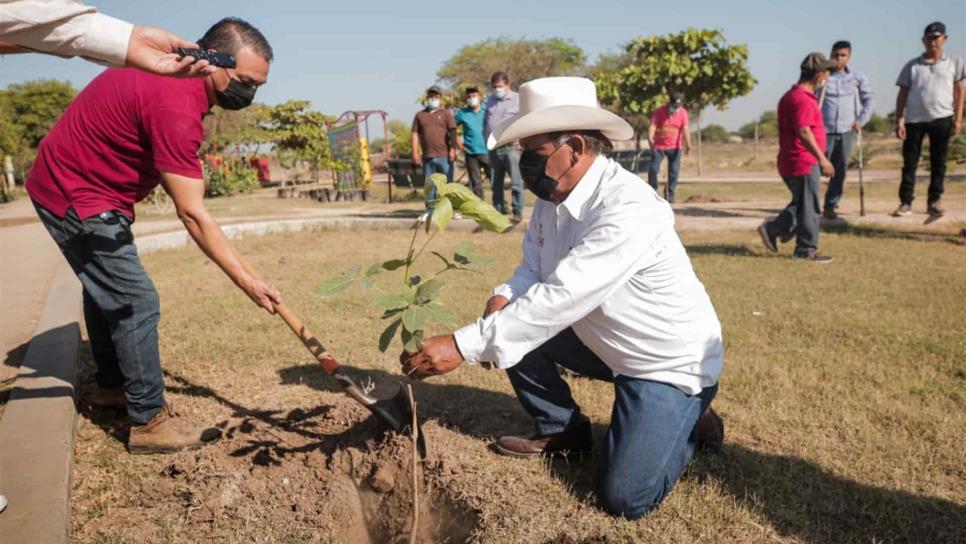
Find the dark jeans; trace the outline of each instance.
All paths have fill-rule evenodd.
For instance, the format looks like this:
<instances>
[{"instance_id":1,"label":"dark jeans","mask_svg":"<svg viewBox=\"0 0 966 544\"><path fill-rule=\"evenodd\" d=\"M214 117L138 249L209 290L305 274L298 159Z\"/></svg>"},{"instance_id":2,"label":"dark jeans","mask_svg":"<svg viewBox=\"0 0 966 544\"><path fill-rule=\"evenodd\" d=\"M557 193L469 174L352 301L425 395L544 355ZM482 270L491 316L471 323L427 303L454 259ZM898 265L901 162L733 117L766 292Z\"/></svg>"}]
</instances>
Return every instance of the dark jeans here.
<instances>
[{"instance_id":1,"label":"dark jeans","mask_svg":"<svg viewBox=\"0 0 966 544\"><path fill-rule=\"evenodd\" d=\"M856 137L855 133L851 131L846 133L831 133L827 135L826 156L834 168L834 174L830 179L824 199L824 210L832 210L836 209L843 194L846 172Z\"/></svg>"},{"instance_id":2,"label":"dark jeans","mask_svg":"<svg viewBox=\"0 0 966 544\"><path fill-rule=\"evenodd\" d=\"M819 238L820 215L819 202L820 170L816 164L807 175L782 177L793 198L777 217L767 223L765 228L773 235L777 235L783 243L789 241L792 237L796 238L795 255L804 255L817 250Z\"/></svg>"},{"instance_id":3,"label":"dark jeans","mask_svg":"<svg viewBox=\"0 0 966 544\"><path fill-rule=\"evenodd\" d=\"M485 171L489 177L489 158L488 154L477 154L465 153L465 162L468 174L470 189L481 199L485 199L482 181L482 172Z\"/></svg>"},{"instance_id":4,"label":"dark jeans","mask_svg":"<svg viewBox=\"0 0 966 544\"><path fill-rule=\"evenodd\" d=\"M507 145L489 152L490 159L493 206L502 213L507 213L505 200L504 185L506 174L510 173L511 187L512 211L515 216L521 215L524 207L523 196L524 183L519 168L521 152L512 145Z\"/></svg>"},{"instance_id":5,"label":"dark jeans","mask_svg":"<svg viewBox=\"0 0 966 544\"><path fill-rule=\"evenodd\" d=\"M930 183L928 191L928 204L932 204L940 200L944 191L944 181L946 169L946 160L949 144L952 134L953 122L952 117L947 117L928 122L906 124L906 137L902 145L903 161L902 175L899 190L899 198L901 203L911 205L914 199L916 171L921 154L924 136L928 135L930 143L929 147L930 159Z\"/></svg>"},{"instance_id":6,"label":"dark jeans","mask_svg":"<svg viewBox=\"0 0 966 544\"><path fill-rule=\"evenodd\" d=\"M658 188L658 180L661 163L664 158L668 158L668 180L665 189L664 197L668 202L673 203L675 192L677 186L681 160L681 149L673 149L671 150L654 150L652 159L649 166L648 177L648 182L656 191Z\"/></svg>"},{"instance_id":7,"label":"dark jeans","mask_svg":"<svg viewBox=\"0 0 966 544\"><path fill-rule=\"evenodd\" d=\"M134 424L146 424L163 406L164 383L160 363L157 326L160 316L159 296L141 264L130 228L131 220L119 213L107 212L81 221L71 208L63 219L35 203L38 215L82 284L84 316L96 367L96 382L103 387L124 386L128 402L128 414Z\"/></svg>"},{"instance_id":8,"label":"dark jeans","mask_svg":"<svg viewBox=\"0 0 966 544\"><path fill-rule=\"evenodd\" d=\"M538 435L559 432L580 416L580 410L573 399L569 387L558 371L557 364L591 378L612 382L616 391L610 424L598 458L598 495L602 507L612 514L633 519L643 516L658 506L671 490L685 469L695 450L695 424L710 404L718 389L717 385L706 388L697 395L690 395L669 384L624 376L614 376L610 368L580 341L572 329L568 328L529 354L516 365L506 370L520 403L534 419Z\"/></svg>"},{"instance_id":9,"label":"dark jeans","mask_svg":"<svg viewBox=\"0 0 966 544\"><path fill-rule=\"evenodd\" d=\"M430 182L429 178L432 174L437 173L445 174L447 178L447 182L452 182L452 164L446 155L441 157L422 157L422 167L425 180L428 190L426 206L427 210L431 213L434 207L429 203L436 199L436 185Z\"/></svg>"}]
</instances>

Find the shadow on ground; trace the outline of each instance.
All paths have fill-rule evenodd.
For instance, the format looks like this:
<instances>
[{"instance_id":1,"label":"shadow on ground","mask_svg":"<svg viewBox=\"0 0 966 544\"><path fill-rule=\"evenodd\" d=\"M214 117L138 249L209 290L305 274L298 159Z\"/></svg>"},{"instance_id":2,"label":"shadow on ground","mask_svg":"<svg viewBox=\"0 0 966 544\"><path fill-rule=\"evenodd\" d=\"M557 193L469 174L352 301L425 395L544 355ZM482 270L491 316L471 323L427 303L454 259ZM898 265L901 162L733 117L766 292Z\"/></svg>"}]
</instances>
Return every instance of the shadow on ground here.
<instances>
[{"instance_id":1,"label":"shadow on ground","mask_svg":"<svg viewBox=\"0 0 966 544\"><path fill-rule=\"evenodd\" d=\"M871 238L904 240L930 242L944 242L962 245L966 242L966 236L953 234L946 232L910 232L874 225L861 225L849 224L841 220L823 220L821 226L822 232L836 234Z\"/></svg>"},{"instance_id":2,"label":"shadow on ground","mask_svg":"<svg viewBox=\"0 0 966 544\"><path fill-rule=\"evenodd\" d=\"M966 506L949 500L864 484L835 475L813 462L793 456L760 452L742 445L726 443L719 453L699 453L684 478L699 482L714 480L748 510L762 516L780 535L815 543L890 541L905 542L960 542L966 531ZM194 383L179 374L165 371L169 392L207 398L233 410L233 416L257 420L267 425L308 438L307 444L289 448L275 441L251 441L244 447L227 453L238 457L253 454L253 463L271 465L288 453L320 450L329 454L340 448L362 446L380 438L383 428L372 416L337 434L323 434L299 423L327 413L332 407L323 403L310 410L294 409L255 410L219 394L215 389ZM529 432L529 419L513 396L463 385L419 382L415 386L422 419L433 418L459 432L478 437L489 437L505 433ZM548 463L548 470L575 498L590 506L595 506L594 483L595 461L587 459L575 461L556 460ZM282 385L306 386L319 391L341 392L339 385L314 365L298 365L279 370ZM374 393L381 398L396 389L400 376L383 371L345 367L360 383L370 379L377 385ZM120 442L126 439L126 425L117 414L82 407L81 412ZM594 434L599 442L606 430L605 423L594 423ZM93 381L90 359L86 345L86 381ZM244 424L226 431L246 433Z\"/></svg>"},{"instance_id":3,"label":"shadow on ground","mask_svg":"<svg viewBox=\"0 0 966 544\"><path fill-rule=\"evenodd\" d=\"M685 248L689 256L700 255L719 255L745 257L763 257L764 255L751 249L746 244L686 244Z\"/></svg>"}]
</instances>

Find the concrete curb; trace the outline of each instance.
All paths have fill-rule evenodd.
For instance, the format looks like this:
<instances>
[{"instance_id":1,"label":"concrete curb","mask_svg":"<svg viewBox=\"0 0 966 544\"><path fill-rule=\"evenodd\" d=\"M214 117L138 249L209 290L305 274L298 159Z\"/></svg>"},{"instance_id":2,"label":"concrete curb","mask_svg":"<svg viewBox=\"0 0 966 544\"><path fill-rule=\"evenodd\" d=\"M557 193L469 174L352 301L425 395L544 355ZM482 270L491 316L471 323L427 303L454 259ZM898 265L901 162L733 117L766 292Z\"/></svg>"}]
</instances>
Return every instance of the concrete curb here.
<instances>
[{"instance_id":1,"label":"concrete curb","mask_svg":"<svg viewBox=\"0 0 966 544\"><path fill-rule=\"evenodd\" d=\"M43 311L24 358L0 424L0 492L6 495L10 505L0 516L0 531L3 541L44 544L67 542L70 525L70 501L76 414L75 395L77 358L80 342L80 325L82 306L80 285L67 264L63 263L54 276Z\"/></svg>"}]
</instances>

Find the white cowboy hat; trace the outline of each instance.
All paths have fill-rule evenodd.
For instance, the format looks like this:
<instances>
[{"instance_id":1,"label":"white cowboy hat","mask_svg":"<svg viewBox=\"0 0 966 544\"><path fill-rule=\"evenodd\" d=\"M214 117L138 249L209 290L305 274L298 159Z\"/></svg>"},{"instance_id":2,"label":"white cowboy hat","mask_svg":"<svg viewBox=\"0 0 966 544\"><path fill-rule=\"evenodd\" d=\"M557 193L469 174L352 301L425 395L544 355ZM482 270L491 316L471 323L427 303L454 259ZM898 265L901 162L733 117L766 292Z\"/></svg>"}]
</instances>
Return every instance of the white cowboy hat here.
<instances>
[{"instance_id":1,"label":"white cowboy hat","mask_svg":"<svg viewBox=\"0 0 966 544\"><path fill-rule=\"evenodd\" d=\"M633 128L622 118L598 106L595 84L590 79L578 77L548 77L532 80L522 85L519 90L520 110L517 115L500 123L488 137L487 146L492 150L517 140L533 135L572 130L598 130L611 140L626 140L633 137Z\"/></svg>"}]
</instances>

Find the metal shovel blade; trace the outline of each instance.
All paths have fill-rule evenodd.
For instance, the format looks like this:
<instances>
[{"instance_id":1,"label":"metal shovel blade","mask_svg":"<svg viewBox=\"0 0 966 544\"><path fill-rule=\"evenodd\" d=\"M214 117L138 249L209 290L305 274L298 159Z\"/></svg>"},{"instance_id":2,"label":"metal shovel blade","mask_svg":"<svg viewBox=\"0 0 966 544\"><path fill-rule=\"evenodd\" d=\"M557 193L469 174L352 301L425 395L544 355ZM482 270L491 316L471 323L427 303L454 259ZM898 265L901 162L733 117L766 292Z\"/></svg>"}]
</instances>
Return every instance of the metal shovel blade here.
<instances>
[{"instance_id":1,"label":"metal shovel blade","mask_svg":"<svg viewBox=\"0 0 966 544\"><path fill-rule=\"evenodd\" d=\"M393 397L386 399L378 399L369 395L354 382L349 376L345 374L341 367L337 367L331 374L342 386L348 395L366 407L381 421L398 433L412 436L414 415L412 410L413 399L408 388L401 384L398 392ZM418 420L415 431L417 448L421 458L426 458L426 445L421 425Z\"/></svg>"}]
</instances>

